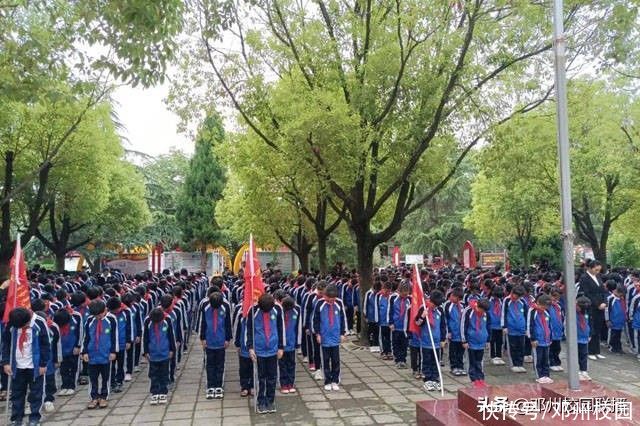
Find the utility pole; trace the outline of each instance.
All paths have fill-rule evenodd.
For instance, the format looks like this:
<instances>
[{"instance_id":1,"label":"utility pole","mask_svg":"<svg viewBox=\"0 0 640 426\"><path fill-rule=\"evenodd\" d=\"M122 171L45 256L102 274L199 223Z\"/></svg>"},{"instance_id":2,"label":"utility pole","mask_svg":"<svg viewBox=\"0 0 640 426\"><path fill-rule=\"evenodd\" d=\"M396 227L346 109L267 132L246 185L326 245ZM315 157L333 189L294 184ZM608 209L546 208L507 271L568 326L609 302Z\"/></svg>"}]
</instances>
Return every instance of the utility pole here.
<instances>
[{"instance_id":1,"label":"utility pole","mask_svg":"<svg viewBox=\"0 0 640 426\"><path fill-rule=\"evenodd\" d=\"M569 379L569 389L574 390L579 390L578 367L577 330L576 313L576 295L574 269L574 251L573 244L571 188L569 138L567 104L566 57L566 41L564 35L564 27L563 0L553 0L553 18L555 65L555 81L557 124L558 155L559 159L562 230L563 248L565 293L567 305L566 315L567 359L567 364Z\"/></svg>"}]
</instances>

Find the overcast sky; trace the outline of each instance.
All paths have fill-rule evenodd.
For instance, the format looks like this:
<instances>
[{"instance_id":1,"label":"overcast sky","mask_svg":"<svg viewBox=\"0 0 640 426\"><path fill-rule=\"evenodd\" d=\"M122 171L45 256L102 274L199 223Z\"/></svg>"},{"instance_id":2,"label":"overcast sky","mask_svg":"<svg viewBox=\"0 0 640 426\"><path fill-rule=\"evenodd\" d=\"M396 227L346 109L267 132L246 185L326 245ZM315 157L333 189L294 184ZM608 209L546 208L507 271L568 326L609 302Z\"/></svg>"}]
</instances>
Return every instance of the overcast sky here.
<instances>
[{"instance_id":1,"label":"overcast sky","mask_svg":"<svg viewBox=\"0 0 640 426\"><path fill-rule=\"evenodd\" d=\"M167 95L168 85L160 85L149 89L133 88L128 86L120 87L114 92L114 99L117 103L114 107L121 122L126 129L120 133L129 140L125 142L125 148L155 156L161 154L168 153L173 147L188 153L193 153L193 143L184 135L177 132L178 117L167 109L162 99Z\"/></svg>"}]
</instances>

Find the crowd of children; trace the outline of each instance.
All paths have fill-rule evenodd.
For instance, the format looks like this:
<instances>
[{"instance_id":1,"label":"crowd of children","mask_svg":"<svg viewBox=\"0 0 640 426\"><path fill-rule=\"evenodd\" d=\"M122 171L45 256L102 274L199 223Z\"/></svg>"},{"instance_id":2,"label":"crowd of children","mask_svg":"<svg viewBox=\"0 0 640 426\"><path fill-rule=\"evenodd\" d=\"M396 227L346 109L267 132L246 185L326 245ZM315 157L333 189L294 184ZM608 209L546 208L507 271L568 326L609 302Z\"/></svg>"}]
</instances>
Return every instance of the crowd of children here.
<instances>
[{"instance_id":1,"label":"crowd of children","mask_svg":"<svg viewBox=\"0 0 640 426\"><path fill-rule=\"evenodd\" d=\"M281 394L296 393L296 350L315 379L324 381L325 391L340 391L340 346L346 336L360 332L360 306L371 351L394 363L397 369L407 369L407 354L414 378L423 380L425 391L441 390L440 366L444 366L446 346L451 373L456 376L468 375L474 386L485 387L483 363L486 348L492 365L505 365L505 355L512 373L526 372L525 363L533 363L538 383L552 383L551 371L562 371L560 355L565 326L564 287L559 273L514 271L445 269L420 271L424 297L412 312L411 271L404 268L390 268L374 271L372 287L361 298L358 274L339 270L327 275L303 274L287 277L271 269L264 272L267 290L249 310L243 310L244 280L229 273L209 280L204 274L166 271L157 275L148 272L128 277L114 270L93 277L83 273L68 278L35 269L31 275L31 309L13 308L1 330L2 363L0 400L6 398L7 381L11 376L11 422L22 425L27 395L30 404L29 425L39 424L41 407L46 413L54 410L55 397L72 396L78 387L89 383L88 409L107 408L110 392L119 393L139 370L142 356L148 364L151 405L166 404L180 364L194 332L203 348L207 399L224 399L225 361L229 345L237 347L241 397L255 396L257 413L276 412L275 397L278 382ZM593 334L606 335L612 353L621 353L623 333L632 347L640 347L640 273L598 275L606 283L603 312L606 330L593 323L594 302L582 291L577 301L577 319L580 380L589 380L587 365ZM62 380L57 390L56 371Z\"/></svg>"}]
</instances>

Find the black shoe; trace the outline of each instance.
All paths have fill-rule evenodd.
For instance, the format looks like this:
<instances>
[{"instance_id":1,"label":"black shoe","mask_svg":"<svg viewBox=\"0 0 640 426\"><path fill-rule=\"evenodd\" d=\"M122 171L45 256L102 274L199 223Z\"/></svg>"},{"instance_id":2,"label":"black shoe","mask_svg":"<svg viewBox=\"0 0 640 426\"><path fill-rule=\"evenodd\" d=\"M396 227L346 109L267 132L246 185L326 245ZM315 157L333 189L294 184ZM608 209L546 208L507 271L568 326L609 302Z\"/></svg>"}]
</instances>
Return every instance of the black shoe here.
<instances>
[{"instance_id":1,"label":"black shoe","mask_svg":"<svg viewBox=\"0 0 640 426\"><path fill-rule=\"evenodd\" d=\"M265 414L269 412L267 408L268 407L266 407L259 405L258 405L257 409L257 413L260 414Z\"/></svg>"},{"instance_id":2,"label":"black shoe","mask_svg":"<svg viewBox=\"0 0 640 426\"><path fill-rule=\"evenodd\" d=\"M115 384L112 389L112 392L115 393L121 393L123 391L122 386L123 385Z\"/></svg>"}]
</instances>

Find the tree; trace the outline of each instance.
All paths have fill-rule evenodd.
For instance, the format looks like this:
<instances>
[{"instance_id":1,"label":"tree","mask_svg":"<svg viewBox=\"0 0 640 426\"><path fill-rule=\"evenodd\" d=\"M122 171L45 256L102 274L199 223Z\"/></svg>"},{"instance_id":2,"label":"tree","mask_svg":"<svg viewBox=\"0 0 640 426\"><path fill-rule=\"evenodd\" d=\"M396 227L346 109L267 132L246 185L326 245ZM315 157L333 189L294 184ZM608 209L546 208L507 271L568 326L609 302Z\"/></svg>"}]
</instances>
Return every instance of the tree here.
<instances>
[{"instance_id":1,"label":"tree","mask_svg":"<svg viewBox=\"0 0 640 426\"><path fill-rule=\"evenodd\" d=\"M329 202L337 212L346 207L343 217L353 233L357 245L358 266L363 292L371 287L374 248L396 235L406 217L429 201L448 183L467 154L494 126L539 105L551 93L542 69L551 69L550 55L544 55L551 47L547 3L472 0L467 2L383 1L355 1L351 3L318 0L309 5L294 1L238 2L210 0L195 4L187 37L199 37L201 44L183 54L183 64L188 76L179 80L206 87L211 70L244 124L284 158L297 158L300 167L311 168L326 186ZM608 5L590 4L569 1L566 25L577 52L590 59L600 51L589 32L606 25L602 17L611 15ZM186 115L191 98L174 99L174 107ZM228 50L229 44L238 46L238 51ZM244 16L256 16L250 23ZM181 94L182 85L174 93Z\"/></svg>"},{"instance_id":2,"label":"tree","mask_svg":"<svg viewBox=\"0 0 640 426\"><path fill-rule=\"evenodd\" d=\"M225 172L214 152L215 147L224 142L225 134L221 119L216 113L210 113L200 127L196 141L195 153L189 163L189 167L186 175L182 193L179 199L176 217L182 230L184 240L190 243L199 245L202 253L201 262L201 269L206 270L206 249L208 244L216 243L220 238L220 228L215 219L215 205L221 199L226 180Z\"/></svg>"}]
</instances>

